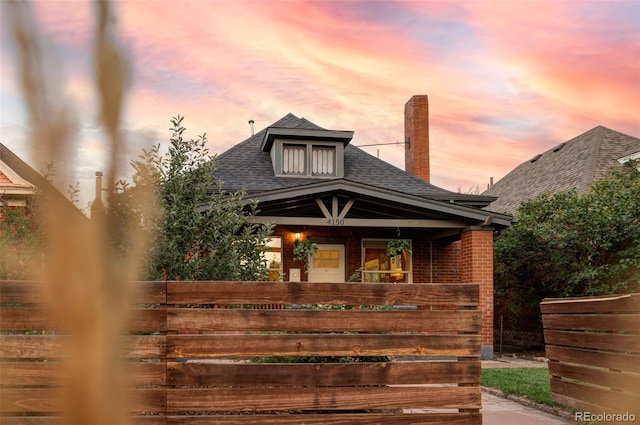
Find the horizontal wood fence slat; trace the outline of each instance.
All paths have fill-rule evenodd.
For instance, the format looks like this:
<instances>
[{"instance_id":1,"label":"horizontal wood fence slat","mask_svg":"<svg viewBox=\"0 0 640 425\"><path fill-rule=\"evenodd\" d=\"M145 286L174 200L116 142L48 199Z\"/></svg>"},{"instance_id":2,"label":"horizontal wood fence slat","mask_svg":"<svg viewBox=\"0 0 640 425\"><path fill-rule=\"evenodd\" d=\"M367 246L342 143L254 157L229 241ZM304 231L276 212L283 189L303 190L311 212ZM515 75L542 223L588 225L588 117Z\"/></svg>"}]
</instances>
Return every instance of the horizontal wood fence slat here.
<instances>
[{"instance_id":1,"label":"horizontal wood fence slat","mask_svg":"<svg viewBox=\"0 0 640 425\"><path fill-rule=\"evenodd\" d=\"M0 367L0 384L6 386L59 386L64 384L65 374L65 363L56 361L41 362L3 362ZM148 362L132 362L127 364L127 369L128 375L132 381L141 386L155 386L164 385L166 381L166 367L164 363L156 362L152 363Z\"/></svg>"},{"instance_id":2,"label":"horizontal wood fence slat","mask_svg":"<svg viewBox=\"0 0 640 425\"><path fill-rule=\"evenodd\" d=\"M640 314L620 314L610 315L588 314L550 314L544 316L546 328L555 329L580 330L587 331L595 329L602 331L631 332L640 332Z\"/></svg>"},{"instance_id":3,"label":"horizontal wood fence slat","mask_svg":"<svg viewBox=\"0 0 640 425\"><path fill-rule=\"evenodd\" d=\"M66 345L65 341L69 339L64 335L0 335L0 358L43 359L58 359L66 357ZM126 347L126 356L129 358L139 359L148 358L164 358L166 355L166 336L156 335L129 335L123 337L123 347Z\"/></svg>"},{"instance_id":4,"label":"horizontal wood fence slat","mask_svg":"<svg viewBox=\"0 0 640 425\"><path fill-rule=\"evenodd\" d=\"M283 415L260 415L252 416L250 423L255 424L302 425L302 423L306 425L430 425L436 424L459 425L478 425L482 423L481 413L441 413L397 415L393 416L381 414L328 414L305 414L302 422L300 416L287 417ZM240 415L218 415L214 417L199 416L191 418L181 417L168 417L167 425L245 425L249 422L246 416Z\"/></svg>"},{"instance_id":5,"label":"horizontal wood fence slat","mask_svg":"<svg viewBox=\"0 0 640 425\"><path fill-rule=\"evenodd\" d=\"M194 410L206 412L217 411L320 410L400 409L405 408L460 408L479 409L481 405L481 393L479 387L380 387L348 387L284 388L238 388L170 389L167 393L168 400L167 411L178 412Z\"/></svg>"},{"instance_id":6,"label":"horizontal wood fence slat","mask_svg":"<svg viewBox=\"0 0 640 425\"><path fill-rule=\"evenodd\" d=\"M371 311L361 310L316 310L286 309L277 311L240 309L228 311L227 309L173 309L169 312L168 329L183 332L213 332L222 330L233 331L262 331L321 332L479 332L481 323L480 311L464 310L455 311L433 310L422 310L418 311L404 310Z\"/></svg>"},{"instance_id":7,"label":"horizontal wood fence slat","mask_svg":"<svg viewBox=\"0 0 640 425\"><path fill-rule=\"evenodd\" d=\"M0 388L0 412L7 413L32 413L36 412L45 413L61 413L64 411L62 398L64 394L62 389L58 388ZM164 412L166 409L166 392L162 389L150 389L131 389L127 399L131 401L130 411L134 412ZM5 420L0 415L0 419Z\"/></svg>"},{"instance_id":8,"label":"horizontal wood fence slat","mask_svg":"<svg viewBox=\"0 0 640 425\"><path fill-rule=\"evenodd\" d=\"M448 413L410 414L394 417L382 414L304 414L304 425L431 425L436 424L459 425L480 425L482 421L480 413L466 412L468 413ZM132 417L131 421L132 425L247 425L247 423L290 425L301 425L300 417L296 415L292 416L259 414L251 416L250 422L245 414L234 414L236 415L161 416ZM67 425L64 417L3 417L2 425Z\"/></svg>"},{"instance_id":9,"label":"horizontal wood fence slat","mask_svg":"<svg viewBox=\"0 0 640 425\"><path fill-rule=\"evenodd\" d=\"M379 334L275 334L271 335L217 335L215 339L207 335L167 335L167 356L171 358L195 357L204 358L227 357L277 356L446 356L471 357L478 353L481 341L479 335L401 335Z\"/></svg>"},{"instance_id":10,"label":"horizontal wood fence slat","mask_svg":"<svg viewBox=\"0 0 640 425\"><path fill-rule=\"evenodd\" d=\"M57 319L49 309L34 307L23 307L21 308L0 308L0 317L3 322L3 329L10 331L53 331L62 328ZM167 324L167 314L166 310L154 309L133 309L129 321L128 330L135 332L152 331L165 331Z\"/></svg>"},{"instance_id":11,"label":"horizontal wood fence slat","mask_svg":"<svg viewBox=\"0 0 640 425\"><path fill-rule=\"evenodd\" d=\"M276 382L281 386L297 386L301 387L314 386L364 386L410 384L478 384L478 376L480 376L480 362L462 362L440 361L421 362L417 361L370 363L314 363L310 364L236 363L222 363L203 360L184 363L171 362L167 363L167 373L170 381L177 386L214 386L219 387L266 386Z\"/></svg>"},{"instance_id":12,"label":"horizontal wood fence slat","mask_svg":"<svg viewBox=\"0 0 640 425\"><path fill-rule=\"evenodd\" d=\"M338 305L444 305L477 306L479 302L479 286L471 284L383 284L339 283L276 282L167 282L167 304L315 304Z\"/></svg>"},{"instance_id":13,"label":"horizontal wood fence slat","mask_svg":"<svg viewBox=\"0 0 640 425\"><path fill-rule=\"evenodd\" d=\"M583 365L627 371L633 373L640 374L640 355L635 354L588 350L568 347L562 347L546 345L546 354L549 359L554 359L554 361L583 364Z\"/></svg>"},{"instance_id":14,"label":"horizontal wood fence slat","mask_svg":"<svg viewBox=\"0 0 640 425\"><path fill-rule=\"evenodd\" d=\"M481 425L479 289L477 284L401 284L274 282L133 282L129 291L130 315L127 335L122 335L122 357L132 386L129 395L132 424L148 425L262 424L426 424ZM64 424L63 401L67 366L66 344L69 338L48 306L48 287L40 282L0 281L0 424L53 425Z\"/></svg>"},{"instance_id":15,"label":"horizontal wood fence slat","mask_svg":"<svg viewBox=\"0 0 640 425\"><path fill-rule=\"evenodd\" d=\"M595 413L633 413L640 416L640 293L615 296L544 300L540 306L542 315L547 356L549 360L552 396L555 401L583 410Z\"/></svg>"}]
</instances>

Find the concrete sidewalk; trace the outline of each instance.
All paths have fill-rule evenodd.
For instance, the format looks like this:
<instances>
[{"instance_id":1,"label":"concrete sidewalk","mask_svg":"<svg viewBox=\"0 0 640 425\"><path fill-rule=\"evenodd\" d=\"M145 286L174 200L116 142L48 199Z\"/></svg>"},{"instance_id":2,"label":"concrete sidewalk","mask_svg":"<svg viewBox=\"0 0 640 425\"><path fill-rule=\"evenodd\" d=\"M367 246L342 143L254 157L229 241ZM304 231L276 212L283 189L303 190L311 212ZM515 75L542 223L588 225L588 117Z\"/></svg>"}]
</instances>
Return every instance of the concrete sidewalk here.
<instances>
[{"instance_id":1,"label":"concrete sidewalk","mask_svg":"<svg viewBox=\"0 0 640 425\"><path fill-rule=\"evenodd\" d=\"M491 394L483 389L482 396L482 405L483 425L560 425L575 424L575 422L567 420L555 415L550 414L535 408L525 406L517 402Z\"/></svg>"},{"instance_id":2,"label":"concrete sidewalk","mask_svg":"<svg viewBox=\"0 0 640 425\"><path fill-rule=\"evenodd\" d=\"M482 390L482 403L483 425L559 425L576 424L574 422L536 408L527 406L512 400L493 394L493 391L487 390ZM527 359L511 357L502 357L495 360L482 361L482 368L508 368L533 367L546 368L547 365L544 359Z\"/></svg>"}]
</instances>

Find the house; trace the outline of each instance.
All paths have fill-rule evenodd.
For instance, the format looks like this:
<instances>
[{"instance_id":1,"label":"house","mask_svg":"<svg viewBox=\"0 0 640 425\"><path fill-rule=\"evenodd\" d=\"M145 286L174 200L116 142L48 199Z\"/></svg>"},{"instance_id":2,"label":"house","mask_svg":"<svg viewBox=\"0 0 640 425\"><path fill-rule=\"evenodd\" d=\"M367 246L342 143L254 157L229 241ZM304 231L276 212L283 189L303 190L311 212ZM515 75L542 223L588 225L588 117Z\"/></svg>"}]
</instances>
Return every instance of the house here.
<instances>
[{"instance_id":1,"label":"house","mask_svg":"<svg viewBox=\"0 0 640 425\"><path fill-rule=\"evenodd\" d=\"M412 97L405 106L405 142L406 172L351 145L353 131L327 130L306 119L289 114L218 156L216 174L228 192L245 188L248 198L259 201L259 212L254 221L275 223L275 230L270 245L269 264L273 280L340 282L347 281L421 283L479 283L482 315L482 354L485 359L493 356L493 232L509 226L511 217L483 210L495 197L455 193L429 184L429 161L428 99L425 95ZM294 259L294 244L307 240L316 243L319 249L310 260L308 274L304 262ZM389 258L386 250L389 240L409 240L409 248L400 255Z\"/></svg>"},{"instance_id":2,"label":"house","mask_svg":"<svg viewBox=\"0 0 640 425\"><path fill-rule=\"evenodd\" d=\"M28 203L35 195L37 190L36 186L21 176L12 166L15 162L16 156L7 148L2 144L0 144L0 207L19 208L26 207Z\"/></svg>"},{"instance_id":3,"label":"house","mask_svg":"<svg viewBox=\"0 0 640 425\"><path fill-rule=\"evenodd\" d=\"M640 157L640 139L602 126L598 126L568 141L561 143L521 164L482 194L498 198L484 209L514 215L522 202L544 193L555 193L575 189L580 193L586 193L592 183L604 177L611 168L620 167L623 162ZM505 298L498 296L494 304L494 319L496 323L504 322L502 329L496 331L496 338L506 346L521 350L542 347L544 343L541 333L535 330L539 322L539 312L537 308L533 309L523 308L515 318Z\"/></svg>"},{"instance_id":4,"label":"house","mask_svg":"<svg viewBox=\"0 0 640 425\"><path fill-rule=\"evenodd\" d=\"M611 168L620 166L625 161L640 158L640 139L602 126L598 126L543 153L537 155L517 167L489 188L483 195L498 197L486 209L492 211L514 215L520 203L544 193L556 193L576 189L581 193L585 193L593 182L603 178Z\"/></svg>"},{"instance_id":5,"label":"house","mask_svg":"<svg viewBox=\"0 0 640 425\"><path fill-rule=\"evenodd\" d=\"M54 187L52 183L36 171L2 143L0 143L0 207L19 208L25 208L28 204L39 192L64 206L72 216L80 218L84 221L88 218L68 199L59 191ZM0 209L0 220L2 214Z\"/></svg>"}]
</instances>

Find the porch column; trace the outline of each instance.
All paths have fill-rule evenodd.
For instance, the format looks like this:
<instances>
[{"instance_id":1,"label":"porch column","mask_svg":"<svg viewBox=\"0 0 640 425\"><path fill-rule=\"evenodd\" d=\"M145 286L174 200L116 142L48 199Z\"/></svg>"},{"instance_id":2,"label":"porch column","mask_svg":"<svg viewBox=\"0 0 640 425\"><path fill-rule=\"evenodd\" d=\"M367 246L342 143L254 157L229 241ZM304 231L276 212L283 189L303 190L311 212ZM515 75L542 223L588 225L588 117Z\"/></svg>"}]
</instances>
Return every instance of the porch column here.
<instances>
[{"instance_id":1,"label":"porch column","mask_svg":"<svg viewBox=\"0 0 640 425\"><path fill-rule=\"evenodd\" d=\"M493 297L493 227L477 227L473 226L464 230L461 237L461 283L475 283L479 284L481 320L481 339L482 343L481 354L481 359L493 359L493 312L494 308Z\"/></svg>"}]
</instances>

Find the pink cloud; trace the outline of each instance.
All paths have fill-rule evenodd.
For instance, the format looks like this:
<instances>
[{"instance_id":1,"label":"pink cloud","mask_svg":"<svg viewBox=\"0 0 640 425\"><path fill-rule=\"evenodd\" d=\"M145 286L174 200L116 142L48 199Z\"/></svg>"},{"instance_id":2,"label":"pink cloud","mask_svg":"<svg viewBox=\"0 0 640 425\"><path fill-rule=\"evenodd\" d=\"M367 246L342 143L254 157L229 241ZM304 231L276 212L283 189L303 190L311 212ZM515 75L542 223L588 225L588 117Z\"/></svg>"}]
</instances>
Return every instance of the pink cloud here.
<instances>
[{"instance_id":1,"label":"pink cloud","mask_svg":"<svg viewBox=\"0 0 640 425\"><path fill-rule=\"evenodd\" d=\"M639 53L640 41L637 19L640 9L631 2L561 2L549 7L547 2L336 2L188 1L174 2L114 1L120 36L134 63L134 80L127 99L125 128L151 131L135 143L152 141L151 134L166 142L170 116L185 114L190 138L207 131L212 151L219 153L249 136L248 119L255 119L257 131L290 112L330 129L356 130L354 144L387 143L403 140L403 106L412 94L430 95L433 182L451 190L485 184L491 175L497 179L528 158L599 124L638 136L640 128L635 112L640 109ZM43 1L35 3L45 31L61 52L69 80L68 89L81 111L91 116L93 102L90 48L92 20L90 2L77 2L73 8L60 6L67 3ZM365 148L397 166L403 167L403 148L395 146ZM11 83L6 80L3 63L2 93L9 93ZM89 157L96 145L92 144L83 151Z\"/></svg>"}]
</instances>

